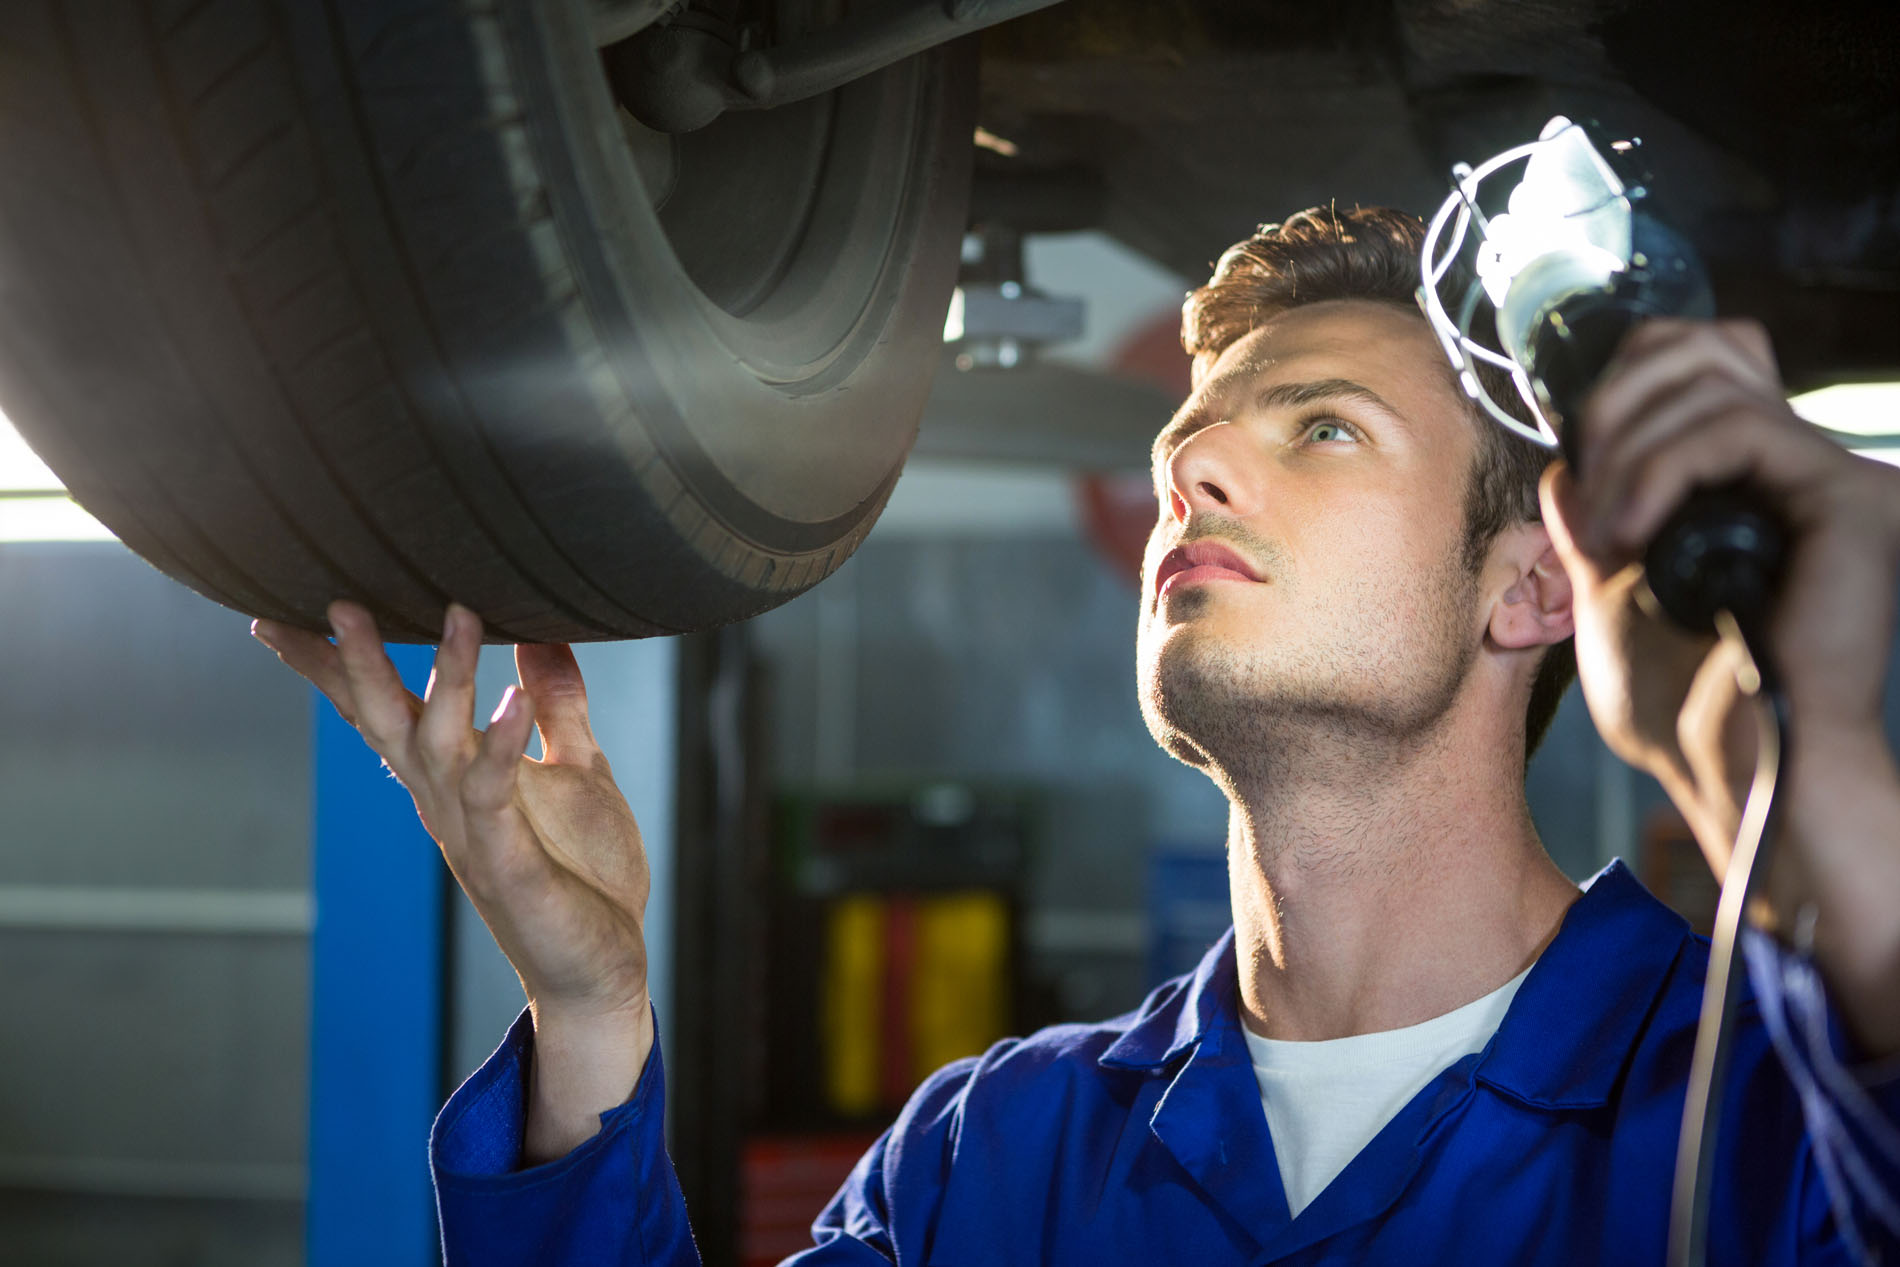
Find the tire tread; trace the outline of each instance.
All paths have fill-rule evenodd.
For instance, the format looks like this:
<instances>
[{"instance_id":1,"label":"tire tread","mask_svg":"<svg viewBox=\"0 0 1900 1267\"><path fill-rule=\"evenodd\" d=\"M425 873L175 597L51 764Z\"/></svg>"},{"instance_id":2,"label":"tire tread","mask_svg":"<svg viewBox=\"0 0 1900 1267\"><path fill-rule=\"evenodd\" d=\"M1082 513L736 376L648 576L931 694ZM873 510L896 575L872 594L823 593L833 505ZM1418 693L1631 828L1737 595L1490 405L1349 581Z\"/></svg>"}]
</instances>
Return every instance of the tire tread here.
<instances>
[{"instance_id":1,"label":"tire tread","mask_svg":"<svg viewBox=\"0 0 1900 1267\"><path fill-rule=\"evenodd\" d=\"M40 0L21 27L37 52L29 87L0 88L0 137L28 156L29 205L0 217L22 243L76 207L86 216L42 264L15 245L0 260L32 299L0 324L20 347L0 369L23 424L81 500L141 554L205 595L251 612L320 629L331 597L371 600L391 637L432 640L451 595L483 613L496 640L615 638L702 627L761 610L828 574L869 531L868 515L827 546L784 553L747 539L711 511L648 428L616 370L558 214L553 182L518 73L521 8L466 0L155 0L98 10L80 0ZM65 368L89 339L117 356L99 389ZM568 503L591 508L585 525L561 517ZM624 505L624 522L600 523L602 507Z\"/></svg>"}]
</instances>

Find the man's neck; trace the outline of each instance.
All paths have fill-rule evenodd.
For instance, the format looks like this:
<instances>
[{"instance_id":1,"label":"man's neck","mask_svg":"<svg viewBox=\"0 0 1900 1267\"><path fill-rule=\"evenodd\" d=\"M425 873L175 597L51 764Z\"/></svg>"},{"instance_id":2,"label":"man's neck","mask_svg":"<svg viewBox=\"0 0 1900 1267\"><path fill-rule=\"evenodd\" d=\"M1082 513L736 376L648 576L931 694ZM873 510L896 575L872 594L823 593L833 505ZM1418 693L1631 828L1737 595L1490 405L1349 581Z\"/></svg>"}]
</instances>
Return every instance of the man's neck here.
<instances>
[{"instance_id":1,"label":"man's neck","mask_svg":"<svg viewBox=\"0 0 1900 1267\"><path fill-rule=\"evenodd\" d=\"M1263 768L1225 772L1230 804L1229 856L1242 1012L1249 1029L1273 1039L1319 1040L1393 1029L1425 1021L1484 996L1524 970L1551 939L1578 890L1549 859L1535 833L1514 761L1479 762L1453 732L1379 750L1357 742L1329 744L1323 736L1276 748L1299 755L1263 763Z\"/></svg>"}]
</instances>

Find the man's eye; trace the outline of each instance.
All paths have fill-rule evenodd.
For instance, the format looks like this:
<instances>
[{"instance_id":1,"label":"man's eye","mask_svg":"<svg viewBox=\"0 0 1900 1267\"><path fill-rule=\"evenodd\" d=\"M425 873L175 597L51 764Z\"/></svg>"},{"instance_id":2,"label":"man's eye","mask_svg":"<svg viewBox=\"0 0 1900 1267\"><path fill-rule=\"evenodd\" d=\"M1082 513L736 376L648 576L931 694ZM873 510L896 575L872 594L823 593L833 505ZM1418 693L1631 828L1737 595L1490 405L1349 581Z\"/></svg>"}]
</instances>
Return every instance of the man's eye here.
<instances>
[{"instance_id":1,"label":"man's eye","mask_svg":"<svg viewBox=\"0 0 1900 1267\"><path fill-rule=\"evenodd\" d=\"M1358 434L1344 423L1333 419L1321 419L1310 424L1307 431L1307 440L1315 442L1344 441L1357 442Z\"/></svg>"}]
</instances>

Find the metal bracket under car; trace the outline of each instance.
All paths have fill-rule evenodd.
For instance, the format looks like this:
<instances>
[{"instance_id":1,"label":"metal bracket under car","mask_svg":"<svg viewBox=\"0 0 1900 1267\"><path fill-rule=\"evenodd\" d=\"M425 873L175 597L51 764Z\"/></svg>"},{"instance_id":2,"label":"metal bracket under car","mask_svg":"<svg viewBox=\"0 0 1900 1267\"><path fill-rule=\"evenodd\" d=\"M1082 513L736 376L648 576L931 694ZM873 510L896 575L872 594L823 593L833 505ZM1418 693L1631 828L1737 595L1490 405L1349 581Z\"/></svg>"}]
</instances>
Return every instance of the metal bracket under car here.
<instances>
[{"instance_id":1,"label":"metal bracket under car","mask_svg":"<svg viewBox=\"0 0 1900 1267\"><path fill-rule=\"evenodd\" d=\"M777 46L752 46L757 29L690 5L669 19L660 0L594 0L596 37L606 46L604 54L618 99L643 124L660 132L679 133L700 129L728 111L769 109L817 96L918 53L982 29L1051 6L1060 0L890 0Z\"/></svg>"}]
</instances>

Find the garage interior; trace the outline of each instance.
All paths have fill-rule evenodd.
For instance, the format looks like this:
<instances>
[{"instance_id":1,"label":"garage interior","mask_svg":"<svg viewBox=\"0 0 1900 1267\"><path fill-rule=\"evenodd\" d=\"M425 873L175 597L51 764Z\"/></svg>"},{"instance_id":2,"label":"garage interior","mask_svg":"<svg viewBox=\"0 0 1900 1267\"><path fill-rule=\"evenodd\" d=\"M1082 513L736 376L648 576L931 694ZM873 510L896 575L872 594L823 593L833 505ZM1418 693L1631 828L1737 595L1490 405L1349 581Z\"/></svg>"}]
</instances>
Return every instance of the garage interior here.
<instances>
[{"instance_id":1,"label":"garage interior","mask_svg":"<svg viewBox=\"0 0 1900 1267\"><path fill-rule=\"evenodd\" d=\"M1682 4L1667 29L1635 28L1634 6L1399 2L1251 22L1228 5L1103 5L1092 18L1054 11L994 30L985 45L973 223L963 242L960 292L914 452L876 528L831 578L775 609L718 630L580 646L597 733L641 823L655 878L647 936L668 1076L671 1147L708 1267L774 1262L808 1242L809 1218L928 1070L1030 1027L1117 1014L1193 963L1226 926L1225 803L1202 776L1160 754L1140 719L1132 678L1138 547L1154 512L1147 445L1186 389L1178 306L1221 249L1261 220L1337 198L1429 210L1444 187L1441 157L1487 153L1574 96L1609 114L1627 106L1688 158L1686 217L1703 232L1722 303L1768 322L1805 413L1875 456L1900 451L1900 143L1874 167L1769 120L1667 95L1664 56L1724 5ZM247 620L162 576L66 499L57 478L12 436L0 437L0 649L0 1258L22 1264L290 1267L439 1261L425 1141L440 1103L491 1051L522 1006L521 988L390 778L325 702L247 637ZM1529 771L1529 802L1550 855L1579 881L1620 856L1662 897L1706 929L1717 891L1662 791L1605 750L1574 687ZM1894 120L1896 61L1874 57L1860 109ZM491 707L514 676L504 648L486 649L478 707ZM1756 55L1782 32L1765 5L1731 33ZM420 686L430 648L401 646L397 663ZM1819 52L1798 89L1828 104ZM1199 96L1174 107L1183 66L1199 74ZM1900 698L1890 681L1885 718L1900 731Z\"/></svg>"},{"instance_id":2,"label":"garage interior","mask_svg":"<svg viewBox=\"0 0 1900 1267\"><path fill-rule=\"evenodd\" d=\"M484 1059L521 1006L520 984L450 880L399 790L322 700L246 637L246 620L174 585L113 541L80 541L46 475L14 462L13 526L0 554L6 756L0 767L9 846L0 857L5 1027L0 1049L0 1234L24 1263L426 1263L436 1255L423 1142L441 1098ZM1087 513L1107 478L1146 494L1141 455L1104 471L1088 437L1065 463L1059 433L1026 459L979 458L956 421L963 385L947 379L897 496L870 540L831 582L771 613L722 633L582 647L601 742L640 819L656 876L649 931L671 1084L675 1156L700 1218L707 1262L777 1262L894 1107L877 1081L816 1114L798 1096L826 1097L818 992L789 997L765 977L767 912L857 894L882 903L992 893L1007 911L1006 996L995 1034L957 1035L974 1050L1022 1026L1116 1014L1195 958L1225 925L1225 804L1203 777L1154 749L1131 689L1135 584ZM1573 688L1529 774L1530 801L1549 852L1576 879L1621 855L1706 922L1715 890L1659 789L1606 752ZM1026 258L1037 288L1083 302L1085 333L1022 369L1091 375L1133 413L1166 399L1148 379L1114 377L1115 361L1170 327L1184 282L1096 233L1031 238ZM828 813L851 849L900 855L889 869L785 881L793 825ZM720 745L742 735L743 807L698 801ZM337 902L339 991L325 997L319 914ZM513 676L504 649L488 649L480 698L492 702ZM710 994L741 1003L673 1021L675 1001ZM975 858L985 831L1005 843L1003 862ZM406 668L427 677L427 648L410 648ZM371 983L402 960L413 981ZM57 516L51 527L29 524L26 506ZM319 841L346 855L326 873ZM767 998L801 998L791 1017Z\"/></svg>"}]
</instances>

